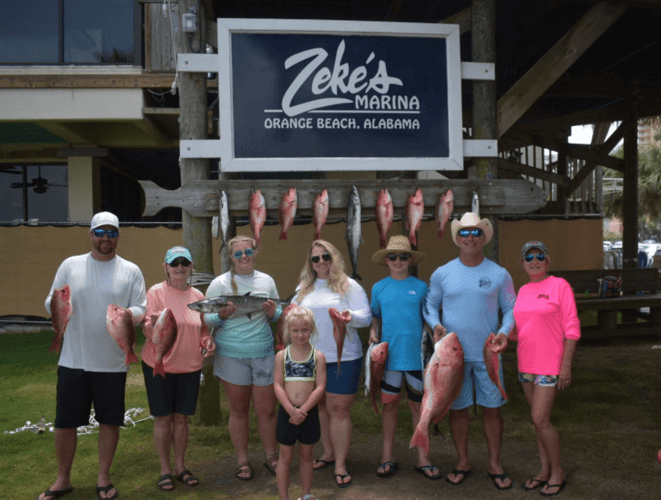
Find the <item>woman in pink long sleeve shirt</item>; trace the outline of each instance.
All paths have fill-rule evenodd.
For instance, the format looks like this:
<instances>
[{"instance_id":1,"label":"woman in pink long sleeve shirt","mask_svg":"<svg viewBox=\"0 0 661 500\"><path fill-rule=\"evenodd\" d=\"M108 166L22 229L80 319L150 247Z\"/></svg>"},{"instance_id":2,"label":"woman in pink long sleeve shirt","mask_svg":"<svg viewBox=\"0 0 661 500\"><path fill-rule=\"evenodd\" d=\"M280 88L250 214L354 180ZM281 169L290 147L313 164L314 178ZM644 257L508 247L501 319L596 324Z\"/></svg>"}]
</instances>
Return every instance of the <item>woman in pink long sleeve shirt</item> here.
<instances>
[{"instance_id":1,"label":"woman in pink long sleeve shirt","mask_svg":"<svg viewBox=\"0 0 661 500\"><path fill-rule=\"evenodd\" d=\"M519 290L514 310L518 340L517 350L519 378L530 407L538 444L542 470L526 482L522 489L529 491L541 487L540 493L544 496L558 495L565 487L565 474L561 464L559 434L549 420L557 390L568 388L571 382L571 369L577 343L580 337L580 326L573 292L570 286L564 279L548 275L550 260L548 249L541 241L531 241L523 245L521 253L523 267L531 280Z\"/></svg>"}]
</instances>

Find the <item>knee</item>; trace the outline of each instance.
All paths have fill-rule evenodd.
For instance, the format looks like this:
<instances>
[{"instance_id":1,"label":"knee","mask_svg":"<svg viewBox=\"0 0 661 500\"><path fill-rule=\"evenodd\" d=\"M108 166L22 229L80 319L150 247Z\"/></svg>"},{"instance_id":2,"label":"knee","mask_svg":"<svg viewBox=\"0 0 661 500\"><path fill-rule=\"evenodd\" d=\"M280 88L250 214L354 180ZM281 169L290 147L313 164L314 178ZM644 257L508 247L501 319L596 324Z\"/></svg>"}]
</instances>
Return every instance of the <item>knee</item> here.
<instances>
[{"instance_id":1,"label":"knee","mask_svg":"<svg viewBox=\"0 0 661 500\"><path fill-rule=\"evenodd\" d=\"M543 430L551 426L550 420L550 416L542 412L532 412L532 418L533 424L536 430Z\"/></svg>"},{"instance_id":2,"label":"knee","mask_svg":"<svg viewBox=\"0 0 661 500\"><path fill-rule=\"evenodd\" d=\"M173 421L173 414L169 414L169 415L161 417L154 417L155 422L154 423L154 427L157 428L161 430L165 429L169 429L172 425Z\"/></svg>"},{"instance_id":3,"label":"knee","mask_svg":"<svg viewBox=\"0 0 661 500\"><path fill-rule=\"evenodd\" d=\"M189 421L189 416L187 415L182 414L178 413L174 413L174 424L175 426L188 425Z\"/></svg>"}]
</instances>

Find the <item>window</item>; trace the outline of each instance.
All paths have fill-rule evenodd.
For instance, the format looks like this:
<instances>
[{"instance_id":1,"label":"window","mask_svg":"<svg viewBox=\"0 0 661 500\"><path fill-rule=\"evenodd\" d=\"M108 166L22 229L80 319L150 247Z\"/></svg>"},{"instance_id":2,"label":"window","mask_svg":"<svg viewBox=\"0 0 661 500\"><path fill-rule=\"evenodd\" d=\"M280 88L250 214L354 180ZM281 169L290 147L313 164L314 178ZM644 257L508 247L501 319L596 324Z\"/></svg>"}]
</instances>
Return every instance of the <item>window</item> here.
<instances>
[{"instance_id":1,"label":"window","mask_svg":"<svg viewBox=\"0 0 661 500\"><path fill-rule=\"evenodd\" d=\"M6 194L0 198L0 222L11 222L17 220L27 221L31 219L36 219L40 222L68 222L68 169L66 165L29 165L27 166L0 166L0 191Z\"/></svg>"},{"instance_id":2,"label":"window","mask_svg":"<svg viewBox=\"0 0 661 500\"><path fill-rule=\"evenodd\" d=\"M3 5L2 18L0 25L0 63L32 64L141 64L140 12L138 3L134 0L21 0Z\"/></svg>"}]
</instances>

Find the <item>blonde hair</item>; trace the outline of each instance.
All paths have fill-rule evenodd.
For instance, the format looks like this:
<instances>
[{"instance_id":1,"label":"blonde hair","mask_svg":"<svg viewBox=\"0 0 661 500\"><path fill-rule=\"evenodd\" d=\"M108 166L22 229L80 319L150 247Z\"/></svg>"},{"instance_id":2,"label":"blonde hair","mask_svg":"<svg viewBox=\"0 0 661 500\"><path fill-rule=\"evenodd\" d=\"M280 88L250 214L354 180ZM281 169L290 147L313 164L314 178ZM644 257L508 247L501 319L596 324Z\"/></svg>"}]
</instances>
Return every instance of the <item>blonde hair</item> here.
<instances>
[{"instance_id":1,"label":"blonde hair","mask_svg":"<svg viewBox=\"0 0 661 500\"><path fill-rule=\"evenodd\" d=\"M234 250L233 246L241 242L248 242L256 255L257 250L256 248L257 244L256 240L250 236L242 235L238 235L228 241L227 245L228 245L230 256L232 256ZM238 294L238 287L235 280L235 275L236 273L234 264L234 260L230 257L230 265L231 285L234 296Z\"/></svg>"},{"instance_id":2,"label":"blonde hair","mask_svg":"<svg viewBox=\"0 0 661 500\"><path fill-rule=\"evenodd\" d=\"M316 331L316 326L314 314L309 308L301 306L296 306L289 310L285 318L283 326L283 341L286 345L291 343L291 336L290 331L291 323L297 320L302 320L307 322L311 329L311 337Z\"/></svg>"},{"instance_id":3,"label":"blonde hair","mask_svg":"<svg viewBox=\"0 0 661 500\"><path fill-rule=\"evenodd\" d=\"M317 274L312 265L311 258L311 253L315 247L320 247L330 254L332 259L328 281L329 288L336 293L343 295L348 291L349 287L348 277L345 270L345 264L342 256L335 246L324 240L315 240L311 245L307 256L307 260L300 274L300 289L297 300L299 302L308 294L312 291L314 283L317 278Z\"/></svg>"}]
</instances>

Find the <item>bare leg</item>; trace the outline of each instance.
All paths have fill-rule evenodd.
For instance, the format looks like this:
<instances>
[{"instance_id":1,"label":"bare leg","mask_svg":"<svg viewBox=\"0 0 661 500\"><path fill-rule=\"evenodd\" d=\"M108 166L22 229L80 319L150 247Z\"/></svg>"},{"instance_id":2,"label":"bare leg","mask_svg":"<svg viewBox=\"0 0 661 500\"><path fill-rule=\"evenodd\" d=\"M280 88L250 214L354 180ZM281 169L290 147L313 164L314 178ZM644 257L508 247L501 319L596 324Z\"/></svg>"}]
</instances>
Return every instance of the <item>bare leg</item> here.
<instances>
[{"instance_id":1,"label":"bare leg","mask_svg":"<svg viewBox=\"0 0 661 500\"><path fill-rule=\"evenodd\" d=\"M313 459L314 445L306 445L299 443L299 471L301 478L301 483L303 496L310 494L313 475Z\"/></svg>"},{"instance_id":2,"label":"bare leg","mask_svg":"<svg viewBox=\"0 0 661 500\"><path fill-rule=\"evenodd\" d=\"M489 462L489 473L494 474L501 474L504 472L500 460L500 451L502 442L503 428L503 422L499 408L489 408L483 407L483 422L484 432L486 439L490 457ZM498 485L505 488L509 487L512 483L511 479L507 478L505 480L495 479Z\"/></svg>"},{"instance_id":3,"label":"bare leg","mask_svg":"<svg viewBox=\"0 0 661 500\"><path fill-rule=\"evenodd\" d=\"M348 474L346 467L346 460L351 439L352 430L351 413L350 415L351 408L355 395L345 395L326 393L326 406L328 410L330 418L330 432L332 445L336 462L335 465L335 474L340 474L344 475ZM352 480L350 476L343 479L344 484Z\"/></svg>"},{"instance_id":4,"label":"bare leg","mask_svg":"<svg viewBox=\"0 0 661 500\"><path fill-rule=\"evenodd\" d=\"M109 473L117 446L119 438L119 427L106 424L99 424L98 450L99 456L99 472L97 482L98 486L103 487L110 484ZM113 488L107 492L100 492L101 498L109 498L116 494L116 489Z\"/></svg>"},{"instance_id":5,"label":"bare leg","mask_svg":"<svg viewBox=\"0 0 661 500\"><path fill-rule=\"evenodd\" d=\"M316 461L322 460L328 462L332 462L334 459L334 454L331 440L330 429L330 416L326 404L326 397L325 393L318 405L321 431L321 439L324 450L322 456Z\"/></svg>"},{"instance_id":6,"label":"bare leg","mask_svg":"<svg viewBox=\"0 0 661 500\"><path fill-rule=\"evenodd\" d=\"M471 465L468 456L468 439L470 427L470 418L468 409L450 410L450 416L449 420L451 432L458 458L455 469L466 471L471 471ZM463 476L450 473L447 476L448 481L457 483L463 480Z\"/></svg>"},{"instance_id":7,"label":"bare leg","mask_svg":"<svg viewBox=\"0 0 661 500\"><path fill-rule=\"evenodd\" d=\"M233 445L237 453L237 462L240 464L248 461L248 445L249 423L250 395L251 386L242 386L236 385L221 379L226 394L230 409L228 428ZM249 477L249 473L247 470L239 474L243 477Z\"/></svg>"},{"instance_id":8,"label":"bare leg","mask_svg":"<svg viewBox=\"0 0 661 500\"><path fill-rule=\"evenodd\" d=\"M172 427L173 417L172 414L162 417L154 417L153 441L161 464L161 476L167 474L171 474L170 454L172 439ZM174 485L169 488L165 488L166 491L173 489Z\"/></svg>"},{"instance_id":9,"label":"bare leg","mask_svg":"<svg viewBox=\"0 0 661 500\"><path fill-rule=\"evenodd\" d=\"M189 435L189 419L188 415L178 413L174 413L173 426L173 443L175 463L175 474L179 474L186 469L185 464L185 455L187 447ZM194 486L200 482L196 480L191 480L187 484L190 486ZM182 478L185 479L190 476L187 475Z\"/></svg>"},{"instance_id":10,"label":"bare leg","mask_svg":"<svg viewBox=\"0 0 661 500\"><path fill-rule=\"evenodd\" d=\"M539 482L547 482L551 474L551 467L550 460L542 443L536 431L536 436L537 442L541 465L541 468L539 473L526 482L526 486L529 487L535 486L534 480L539 480ZM532 410L535 406L534 401L534 394L536 386L532 383L522 383L523 390L531 410L531 416L532 414Z\"/></svg>"},{"instance_id":11,"label":"bare leg","mask_svg":"<svg viewBox=\"0 0 661 500\"><path fill-rule=\"evenodd\" d=\"M70 475L77 445L77 432L76 428L55 428L55 443L56 457L58 465L58 472L56 481L48 488L52 491L60 491L71 487L71 479ZM39 500L51 500L52 498L40 494Z\"/></svg>"},{"instance_id":12,"label":"bare leg","mask_svg":"<svg viewBox=\"0 0 661 500\"><path fill-rule=\"evenodd\" d=\"M393 461L393 445L397 427L398 410L399 402L399 398L397 398L393 401L383 405L382 425L383 439L383 450L381 462L382 463ZM379 466L377 469L377 473L385 473L390 470L390 466L386 467Z\"/></svg>"},{"instance_id":13,"label":"bare leg","mask_svg":"<svg viewBox=\"0 0 661 500\"><path fill-rule=\"evenodd\" d=\"M272 383L270 386L252 386L252 400L257 416L257 421L258 431L265 450L268 457L277 453L277 443L275 435L276 427L276 418L275 409L276 399ZM271 460L271 466L275 469L277 465L276 460Z\"/></svg>"},{"instance_id":14,"label":"bare leg","mask_svg":"<svg viewBox=\"0 0 661 500\"><path fill-rule=\"evenodd\" d=\"M280 453L277 468L277 484L281 500L289 500L289 495L290 469L293 458L295 447L280 444Z\"/></svg>"}]
</instances>

